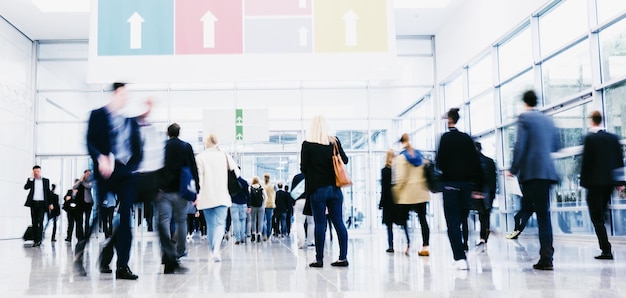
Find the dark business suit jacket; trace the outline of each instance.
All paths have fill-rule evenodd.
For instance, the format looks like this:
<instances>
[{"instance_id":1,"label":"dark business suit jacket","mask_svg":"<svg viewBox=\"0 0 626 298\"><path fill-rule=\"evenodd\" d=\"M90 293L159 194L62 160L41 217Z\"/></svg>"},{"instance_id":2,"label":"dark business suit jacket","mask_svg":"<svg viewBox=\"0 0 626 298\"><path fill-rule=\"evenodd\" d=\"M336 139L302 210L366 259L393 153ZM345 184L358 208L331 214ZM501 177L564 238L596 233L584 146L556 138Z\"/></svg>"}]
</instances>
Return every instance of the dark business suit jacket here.
<instances>
[{"instance_id":1,"label":"dark business suit jacket","mask_svg":"<svg viewBox=\"0 0 626 298\"><path fill-rule=\"evenodd\" d=\"M551 181L555 183L559 180L554 163L550 154L559 150L560 146L560 141L559 136L552 120L547 116L535 110L531 110L520 114L518 119L517 136L512 164L510 170L511 174L517 175L520 182L524 182L537 179Z\"/></svg>"},{"instance_id":2,"label":"dark business suit jacket","mask_svg":"<svg viewBox=\"0 0 626 298\"><path fill-rule=\"evenodd\" d=\"M192 146L188 143L183 141L178 138L171 138L166 142L164 166L160 171L159 187L164 192L169 193L178 192L180 188L180 182L181 168L186 166L190 168L192 175L196 182L196 190L198 194L200 190L198 171Z\"/></svg>"},{"instance_id":3,"label":"dark business suit jacket","mask_svg":"<svg viewBox=\"0 0 626 298\"><path fill-rule=\"evenodd\" d=\"M32 205L34 194L34 180L28 179L27 180L25 185L24 186L24 190L28 189L29 191L24 206L29 207ZM52 204L51 199L50 192L51 194L50 188L50 184L49 179L45 178L42 177L43 186L44 200L44 201L47 207L51 204Z\"/></svg>"},{"instance_id":4,"label":"dark business suit jacket","mask_svg":"<svg viewBox=\"0 0 626 298\"><path fill-rule=\"evenodd\" d=\"M582 158L581 177L581 186L588 188L594 186L602 186L622 184L614 181L613 176L613 170L624 167L622 146L616 136L603 130L593 133L589 133L585 138Z\"/></svg>"},{"instance_id":5,"label":"dark business suit jacket","mask_svg":"<svg viewBox=\"0 0 626 298\"><path fill-rule=\"evenodd\" d=\"M94 177L98 180L103 180L98 170L98 157L101 155L108 155L111 153L115 135L112 130L111 119L106 106L92 111L89 120L87 134L87 143L88 151L94 163ZM131 148L132 156L126 165L126 169L133 171L137 169L142 157L141 142L138 123L133 119L126 119L130 122L131 128Z\"/></svg>"}]
</instances>

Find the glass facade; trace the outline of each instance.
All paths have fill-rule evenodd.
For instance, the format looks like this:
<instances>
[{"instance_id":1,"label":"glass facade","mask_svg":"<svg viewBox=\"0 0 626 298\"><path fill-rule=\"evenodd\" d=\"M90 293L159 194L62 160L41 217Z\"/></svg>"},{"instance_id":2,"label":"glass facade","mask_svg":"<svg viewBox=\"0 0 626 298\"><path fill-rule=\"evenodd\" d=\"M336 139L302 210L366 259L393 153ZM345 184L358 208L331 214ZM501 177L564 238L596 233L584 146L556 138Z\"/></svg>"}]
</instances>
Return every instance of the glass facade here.
<instances>
[{"instance_id":1,"label":"glass facade","mask_svg":"<svg viewBox=\"0 0 626 298\"><path fill-rule=\"evenodd\" d=\"M535 90L540 97L539 110L551 116L558 127L562 149L554 159L561 181L551 190L552 222L555 234L576 234L593 235L593 230L586 204L586 190L579 185L581 154L584 137L588 130L588 115L594 110L601 110L605 115L605 124L608 130L615 133L626 143L625 119L622 115L626 114L626 69L624 45L626 41L626 15L622 14L626 7L623 1L552 1L530 17L530 21L521 24L500 40L495 41L489 55L479 54L473 61L495 61L493 67L498 73L493 82L482 82L475 79L477 71L470 66L460 66L461 77L467 70L468 86L454 85L451 89L444 83L442 90L467 88L471 97L469 102L471 133L483 143L488 135L494 145L488 145L501 171L507 169L510 165L516 138L516 117L524 110L520 95L527 90ZM497 197L498 211L496 217L497 226L505 232L513 228L512 217L519 208L520 198L499 190ZM610 221L613 235L625 235L625 214L623 208L626 195L615 193L610 207L612 211ZM528 225L532 230L537 224L532 218ZM455 100L447 98L450 92L443 92L444 101ZM493 86L486 91L477 86ZM504 186L500 172L500 189ZM489 119L488 113L493 114L496 119ZM480 72L488 73L486 66Z\"/></svg>"}]
</instances>

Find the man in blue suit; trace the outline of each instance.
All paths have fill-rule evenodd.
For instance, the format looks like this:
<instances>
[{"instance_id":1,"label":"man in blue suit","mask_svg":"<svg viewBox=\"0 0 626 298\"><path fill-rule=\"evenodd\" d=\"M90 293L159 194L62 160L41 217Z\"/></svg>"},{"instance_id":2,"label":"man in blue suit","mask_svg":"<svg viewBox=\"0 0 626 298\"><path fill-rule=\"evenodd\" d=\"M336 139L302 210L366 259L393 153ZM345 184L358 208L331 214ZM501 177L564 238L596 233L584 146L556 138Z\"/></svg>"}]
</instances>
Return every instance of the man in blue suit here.
<instances>
[{"instance_id":1,"label":"man in blue suit","mask_svg":"<svg viewBox=\"0 0 626 298\"><path fill-rule=\"evenodd\" d=\"M97 184L97 199L106 198L108 193L116 194L120 203L118 211L120 218L119 225L103 249L100 258L100 273L112 273L109 264L113 256L113 245L117 253L117 262L116 279L135 279L139 277L132 273L128 266L132 241L131 226L131 209L136 197L135 178L134 174L142 158L141 142L138 124L135 119L126 118L121 112L127 102L127 91L124 83L113 83L113 98L106 106L92 111L89 119L87 133L87 147L94 164L94 174ZM94 228L94 223L98 223L99 212L96 212L91 225L85 232L85 237L76 244L74 267L79 275L86 275L83 264L84 249ZM100 204L96 203L99 209Z\"/></svg>"},{"instance_id":2,"label":"man in blue suit","mask_svg":"<svg viewBox=\"0 0 626 298\"><path fill-rule=\"evenodd\" d=\"M559 137L553 121L535 108L538 101L536 94L532 90L524 93L522 98L526 106L526 111L519 115L518 120L517 135L511 167L506 174L510 176L517 175L522 187L522 209L527 210L531 205L537 216L540 245L540 259L532 268L540 270L553 270L553 236L550 215L550 197L549 193L551 185L557 183L558 179L554 163L550 155L559 149Z\"/></svg>"},{"instance_id":3,"label":"man in blue suit","mask_svg":"<svg viewBox=\"0 0 626 298\"><path fill-rule=\"evenodd\" d=\"M580 184L587 189L587 202L591 220L593 224L602 254L595 256L596 259L607 260L612 260L613 257L604 222L604 217L608 207L614 187L623 188L623 177L615 178L613 172L624 167L622 147L617 137L613 134L607 132L600 126L602 122L602 114L598 111L593 111L590 117L591 125L588 135L585 138L582 158L581 177Z\"/></svg>"}]
</instances>

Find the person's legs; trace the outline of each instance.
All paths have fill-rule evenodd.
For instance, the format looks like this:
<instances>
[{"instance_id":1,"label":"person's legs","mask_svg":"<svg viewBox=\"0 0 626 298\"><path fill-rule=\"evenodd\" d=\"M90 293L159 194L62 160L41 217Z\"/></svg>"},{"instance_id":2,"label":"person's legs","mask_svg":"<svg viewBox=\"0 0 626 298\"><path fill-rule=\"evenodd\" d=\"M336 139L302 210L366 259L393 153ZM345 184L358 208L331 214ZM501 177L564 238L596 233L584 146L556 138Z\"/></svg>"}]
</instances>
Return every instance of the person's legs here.
<instances>
[{"instance_id":1,"label":"person's legs","mask_svg":"<svg viewBox=\"0 0 626 298\"><path fill-rule=\"evenodd\" d=\"M603 254L611 254L611 245L608 239L607 231L605 225L605 215L608 208L608 204L610 200L613 187L611 186L598 186L596 187L589 187L587 191L587 201L590 217L598 240L599 246Z\"/></svg>"},{"instance_id":2,"label":"person's legs","mask_svg":"<svg viewBox=\"0 0 626 298\"><path fill-rule=\"evenodd\" d=\"M118 198L120 203L118 211L119 215L118 237L115 246L117 254L117 269L127 269L130 256L130 252L132 241L132 234L131 229L132 225L131 220L131 213L133 204L136 196L136 192L134 180L134 176L130 175L119 180L119 188L117 192Z\"/></svg>"},{"instance_id":3,"label":"person's legs","mask_svg":"<svg viewBox=\"0 0 626 298\"><path fill-rule=\"evenodd\" d=\"M173 218L176 224L176 234L175 232L176 240L176 249L177 257L183 256L186 252L186 240L187 230L186 217L187 201L176 193L175 192L175 197L172 198Z\"/></svg>"},{"instance_id":4,"label":"person's legs","mask_svg":"<svg viewBox=\"0 0 626 298\"><path fill-rule=\"evenodd\" d=\"M303 213L305 203L305 199L296 200L294 208L295 221L296 231L297 242L299 248L305 248L308 244L306 240L306 235L305 228L304 224L306 220L306 216Z\"/></svg>"},{"instance_id":5,"label":"person's legs","mask_svg":"<svg viewBox=\"0 0 626 298\"><path fill-rule=\"evenodd\" d=\"M71 211L66 211L66 215L68 223L68 227L65 241L66 241L70 242L72 238L72 234L74 230L74 224L75 218L74 211L69 210Z\"/></svg>"},{"instance_id":6,"label":"person's legs","mask_svg":"<svg viewBox=\"0 0 626 298\"><path fill-rule=\"evenodd\" d=\"M220 247L222 238L225 231L226 218L227 214L227 206L217 206L219 207L210 208L202 210L204 213L207 224L208 230L208 239L210 248L213 253L213 257L214 261L221 261Z\"/></svg>"},{"instance_id":7,"label":"person's legs","mask_svg":"<svg viewBox=\"0 0 626 298\"><path fill-rule=\"evenodd\" d=\"M443 193L444 211L447 227L447 232L453 254L454 260L459 260L466 259L463 243L463 236L461 232L462 218L462 199L463 193L461 183L446 183Z\"/></svg>"},{"instance_id":8,"label":"person's legs","mask_svg":"<svg viewBox=\"0 0 626 298\"><path fill-rule=\"evenodd\" d=\"M326 222L326 213L327 201L329 194L329 187L323 187L317 189L314 193L310 194L310 199L313 216L315 224L314 234L316 254L316 264L323 264L324 251L325 237L327 225Z\"/></svg>"},{"instance_id":9,"label":"person's legs","mask_svg":"<svg viewBox=\"0 0 626 298\"><path fill-rule=\"evenodd\" d=\"M484 203L480 200L481 201L479 205L477 205L480 225L480 241L486 243L488 239L490 231L490 215L488 210L484 207Z\"/></svg>"},{"instance_id":10,"label":"person's legs","mask_svg":"<svg viewBox=\"0 0 626 298\"><path fill-rule=\"evenodd\" d=\"M93 207L93 203L91 204L87 204L85 209L84 210L84 224L85 230L88 228L91 223L90 221L91 219L92 211Z\"/></svg>"},{"instance_id":11,"label":"person's legs","mask_svg":"<svg viewBox=\"0 0 626 298\"><path fill-rule=\"evenodd\" d=\"M238 206L239 226L239 241L245 243L247 234L246 230L247 214L247 206L246 204L242 204Z\"/></svg>"},{"instance_id":12,"label":"person's legs","mask_svg":"<svg viewBox=\"0 0 626 298\"><path fill-rule=\"evenodd\" d=\"M31 208L31 217L32 225L34 236L34 244L37 244L41 242L43 234L43 224L45 212L46 207L44 202L33 202Z\"/></svg>"},{"instance_id":13,"label":"person's legs","mask_svg":"<svg viewBox=\"0 0 626 298\"><path fill-rule=\"evenodd\" d=\"M389 224L386 224L387 233L387 237L388 247L387 252L392 252L393 250L393 224L391 223L387 223Z\"/></svg>"},{"instance_id":14,"label":"person's legs","mask_svg":"<svg viewBox=\"0 0 626 298\"><path fill-rule=\"evenodd\" d=\"M337 234L339 245L340 252L338 261L347 261L348 239L348 234L343 219L343 194L340 188L334 187L330 187L330 196L327 201L328 214Z\"/></svg>"},{"instance_id":15,"label":"person's legs","mask_svg":"<svg viewBox=\"0 0 626 298\"><path fill-rule=\"evenodd\" d=\"M230 214L233 232L233 236L235 240L236 244L237 243L241 240L241 227L242 229L241 222L241 209L242 205L238 204L232 204L230 208Z\"/></svg>"},{"instance_id":16,"label":"person's legs","mask_svg":"<svg viewBox=\"0 0 626 298\"><path fill-rule=\"evenodd\" d=\"M534 211L532 199L529 197L523 196L521 199L521 208L517 214L515 216L515 221L516 225L515 230L522 232L524 230L527 223L529 219Z\"/></svg>"},{"instance_id":17,"label":"person's legs","mask_svg":"<svg viewBox=\"0 0 626 298\"><path fill-rule=\"evenodd\" d=\"M263 235L265 236L264 239L271 236L272 230L272 224L273 214L274 208L265 208L265 224L263 228Z\"/></svg>"},{"instance_id":18,"label":"person's legs","mask_svg":"<svg viewBox=\"0 0 626 298\"><path fill-rule=\"evenodd\" d=\"M416 213L417 213L420 224L422 236L423 244L423 249L424 247L427 251L428 250L429 242L430 231L427 219L427 204L425 201L424 203L420 203L416 205Z\"/></svg>"},{"instance_id":19,"label":"person's legs","mask_svg":"<svg viewBox=\"0 0 626 298\"><path fill-rule=\"evenodd\" d=\"M531 199L537 218L540 247L540 259L538 264L551 266L553 261L554 248L553 247L553 238L549 207L549 199L550 181L544 180L532 180L523 183L523 196Z\"/></svg>"}]
</instances>

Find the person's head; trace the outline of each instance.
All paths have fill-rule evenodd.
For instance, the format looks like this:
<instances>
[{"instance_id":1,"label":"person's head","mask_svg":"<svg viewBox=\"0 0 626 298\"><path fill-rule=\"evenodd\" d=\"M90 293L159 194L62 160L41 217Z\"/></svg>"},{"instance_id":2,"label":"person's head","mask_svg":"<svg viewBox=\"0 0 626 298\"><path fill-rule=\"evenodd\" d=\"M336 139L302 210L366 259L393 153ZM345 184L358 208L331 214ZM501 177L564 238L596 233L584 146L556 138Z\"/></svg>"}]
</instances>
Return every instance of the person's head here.
<instances>
[{"instance_id":1,"label":"person's head","mask_svg":"<svg viewBox=\"0 0 626 298\"><path fill-rule=\"evenodd\" d=\"M172 138L176 138L179 136L180 132L180 125L176 124L178 123L174 123L170 125L169 125L167 130L168 136L168 137Z\"/></svg>"},{"instance_id":2,"label":"person's head","mask_svg":"<svg viewBox=\"0 0 626 298\"><path fill-rule=\"evenodd\" d=\"M265 183L269 183L270 181L271 176L270 175L269 173L265 173L263 177L264 177L264 181Z\"/></svg>"},{"instance_id":3,"label":"person's head","mask_svg":"<svg viewBox=\"0 0 626 298\"><path fill-rule=\"evenodd\" d=\"M290 186L286 185L285 184L284 189L287 193L289 191L289 187Z\"/></svg>"},{"instance_id":4,"label":"person's head","mask_svg":"<svg viewBox=\"0 0 626 298\"><path fill-rule=\"evenodd\" d=\"M410 153L408 154L413 155L414 151L410 142L409 136L407 133L403 133L399 141L404 149L405 149Z\"/></svg>"},{"instance_id":5,"label":"person's head","mask_svg":"<svg viewBox=\"0 0 626 298\"><path fill-rule=\"evenodd\" d=\"M391 166L392 164L393 158L395 157L395 153L393 149L389 149L386 153L386 157L385 164L387 166Z\"/></svg>"},{"instance_id":6,"label":"person's head","mask_svg":"<svg viewBox=\"0 0 626 298\"><path fill-rule=\"evenodd\" d=\"M459 111L459 109L457 108L451 108L447 113L447 117L448 127L455 127L455 126L460 118Z\"/></svg>"},{"instance_id":7,"label":"person's head","mask_svg":"<svg viewBox=\"0 0 626 298\"><path fill-rule=\"evenodd\" d=\"M278 182L277 184L277 188L279 189L283 189L283 183L282 182Z\"/></svg>"},{"instance_id":8,"label":"person's head","mask_svg":"<svg viewBox=\"0 0 626 298\"><path fill-rule=\"evenodd\" d=\"M88 180L91 175L91 173L92 173L90 169L86 169L83 174L83 180Z\"/></svg>"},{"instance_id":9,"label":"person's head","mask_svg":"<svg viewBox=\"0 0 626 298\"><path fill-rule=\"evenodd\" d=\"M482 146L480 142L474 142L475 147L478 152L482 152Z\"/></svg>"},{"instance_id":10,"label":"person's head","mask_svg":"<svg viewBox=\"0 0 626 298\"><path fill-rule=\"evenodd\" d=\"M116 82L112 84L113 97L109 105L113 111L116 111L121 109L125 106L127 101L128 93L126 89L126 84L121 82Z\"/></svg>"},{"instance_id":11,"label":"person's head","mask_svg":"<svg viewBox=\"0 0 626 298\"><path fill-rule=\"evenodd\" d=\"M596 127L600 126L603 120L602 114L598 111L596 110L591 113L589 117L591 121L591 125Z\"/></svg>"},{"instance_id":12,"label":"person's head","mask_svg":"<svg viewBox=\"0 0 626 298\"><path fill-rule=\"evenodd\" d=\"M213 148L217 146L218 144L218 140L215 134L209 134L205 139L204 145L205 143L205 148Z\"/></svg>"},{"instance_id":13,"label":"person's head","mask_svg":"<svg viewBox=\"0 0 626 298\"><path fill-rule=\"evenodd\" d=\"M35 165L35 167L34 165L32 169L33 171L33 176L34 178L39 179L41 178L41 167L39 165Z\"/></svg>"},{"instance_id":14,"label":"person's head","mask_svg":"<svg viewBox=\"0 0 626 298\"><path fill-rule=\"evenodd\" d=\"M254 184L260 184L260 180L258 176L254 176L251 180L251 184L253 185Z\"/></svg>"},{"instance_id":15,"label":"person's head","mask_svg":"<svg viewBox=\"0 0 626 298\"><path fill-rule=\"evenodd\" d=\"M522 99L526 106L532 108L536 106L538 102L538 99L536 94L533 90L529 90L523 93Z\"/></svg>"},{"instance_id":16,"label":"person's head","mask_svg":"<svg viewBox=\"0 0 626 298\"><path fill-rule=\"evenodd\" d=\"M309 131L307 133L307 141L312 143L316 143L326 145L330 143L330 139L329 130L326 119L323 115L317 114L312 120Z\"/></svg>"}]
</instances>

